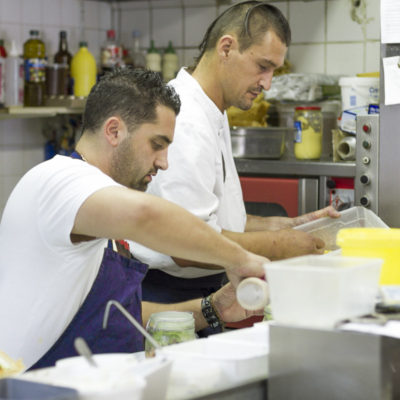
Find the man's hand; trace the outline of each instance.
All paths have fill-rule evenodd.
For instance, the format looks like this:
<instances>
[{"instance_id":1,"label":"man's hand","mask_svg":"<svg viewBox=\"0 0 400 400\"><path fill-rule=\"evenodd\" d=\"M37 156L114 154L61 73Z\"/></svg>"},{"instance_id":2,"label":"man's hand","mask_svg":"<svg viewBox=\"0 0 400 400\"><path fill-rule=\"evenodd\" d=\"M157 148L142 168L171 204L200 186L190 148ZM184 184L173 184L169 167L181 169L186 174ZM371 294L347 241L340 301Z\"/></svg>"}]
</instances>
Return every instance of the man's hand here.
<instances>
[{"instance_id":1,"label":"man's hand","mask_svg":"<svg viewBox=\"0 0 400 400\"><path fill-rule=\"evenodd\" d=\"M252 311L246 310L241 307L237 301L236 296L236 291L234 287L231 283L229 283L213 294L213 305L219 315L224 322L235 322L240 321L254 315L263 315L263 309Z\"/></svg>"},{"instance_id":2,"label":"man's hand","mask_svg":"<svg viewBox=\"0 0 400 400\"><path fill-rule=\"evenodd\" d=\"M316 220L323 217L327 217L336 218L340 217L340 213L335 209L331 206L293 218L285 217L263 217L248 215L247 218L246 228L246 232L269 230L269 231L273 231L291 228L312 221Z\"/></svg>"},{"instance_id":3,"label":"man's hand","mask_svg":"<svg viewBox=\"0 0 400 400\"><path fill-rule=\"evenodd\" d=\"M331 206L329 206L322 209L309 213L296 217L292 219L293 223L293 227L325 217L336 218L340 217L340 213L334 208Z\"/></svg>"},{"instance_id":4,"label":"man's hand","mask_svg":"<svg viewBox=\"0 0 400 400\"><path fill-rule=\"evenodd\" d=\"M325 244L323 240L308 233L301 231L290 229L287 229L275 232L276 238L276 253L270 258L274 260L283 259L310 254L323 254L324 252Z\"/></svg>"},{"instance_id":5,"label":"man's hand","mask_svg":"<svg viewBox=\"0 0 400 400\"><path fill-rule=\"evenodd\" d=\"M269 259L246 251L246 255L243 261L239 262L231 268L226 268L226 273L230 281L233 285L235 289L242 279L248 277L257 277L263 279L265 275L263 264L269 262Z\"/></svg>"}]
</instances>

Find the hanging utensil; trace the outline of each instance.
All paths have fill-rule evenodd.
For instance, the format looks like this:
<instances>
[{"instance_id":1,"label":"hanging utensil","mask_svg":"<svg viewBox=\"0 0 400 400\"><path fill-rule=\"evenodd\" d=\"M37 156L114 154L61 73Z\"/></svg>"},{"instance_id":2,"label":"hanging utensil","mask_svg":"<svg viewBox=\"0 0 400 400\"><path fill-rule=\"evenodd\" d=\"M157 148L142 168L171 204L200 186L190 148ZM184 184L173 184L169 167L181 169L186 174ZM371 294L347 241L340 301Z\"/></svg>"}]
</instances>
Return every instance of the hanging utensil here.
<instances>
[{"instance_id":1,"label":"hanging utensil","mask_svg":"<svg viewBox=\"0 0 400 400\"><path fill-rule=\"evenodd\" d=\"M163 349L155 340L142 326L120 303L115 300L111 300L107 302L106 309L104 314L103 323L103 329L106 329L109 315L110 308L112 305L116 306L119 310L141 333L157 350Z\"/></svg>"},{"instance_id":2,"label":"hanging utensil","mask_svg":"<svg viewBox=\"0 0 400 400\"><path fill-rule=\"evenodd\" d=\"M94 360L93 355L88 345L85 340L81 337L77 337L74 342L74 346L79 355L83 356L92 367L98 367L97 363Z\"/></svg>"}]
</instances>

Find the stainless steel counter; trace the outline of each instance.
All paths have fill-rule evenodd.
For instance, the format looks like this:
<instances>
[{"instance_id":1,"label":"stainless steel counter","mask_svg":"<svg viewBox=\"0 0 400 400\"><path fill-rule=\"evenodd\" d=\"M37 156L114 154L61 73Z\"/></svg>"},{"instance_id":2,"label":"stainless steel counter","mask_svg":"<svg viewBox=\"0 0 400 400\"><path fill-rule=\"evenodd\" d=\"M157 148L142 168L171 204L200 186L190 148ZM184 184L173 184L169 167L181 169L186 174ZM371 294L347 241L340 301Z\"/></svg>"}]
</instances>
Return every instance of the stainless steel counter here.
<instances>
[{"instance_id":1,"label":"stainless steel counter","mask_svg":"<svg viewBox=\"0 0 400 400\"><path fill-rule=\"evenodd\" d=\"M249 159L241 158L236 158L235 161L236 167L240 175L256 175L273 176L312 177L324 176L343 177L354 177L356 172L356 166L355 162L333 162L329 159L322 159L318 161L300 161L295 159L285 158L277 160Z\"/></svg>"}]
</instances>

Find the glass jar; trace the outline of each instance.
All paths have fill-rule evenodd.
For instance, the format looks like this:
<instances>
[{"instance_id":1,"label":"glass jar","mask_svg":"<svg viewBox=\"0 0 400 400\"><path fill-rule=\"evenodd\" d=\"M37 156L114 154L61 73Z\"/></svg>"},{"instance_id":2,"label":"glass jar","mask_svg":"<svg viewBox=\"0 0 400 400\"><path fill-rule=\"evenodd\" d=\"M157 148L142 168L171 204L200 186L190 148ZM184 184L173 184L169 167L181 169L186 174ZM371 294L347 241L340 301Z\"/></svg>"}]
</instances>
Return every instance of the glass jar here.
<instances>
[{"instance_id":1,"label":"glass jar","mask_svg":"<svg viewBox=\"0 0 400 400\"><path fill-rule=\"evenodd\" d=\"M193 314L190 312L166 311L151 314L148 322L146 328L148 332L160 346L166 346L172 344L188 341L196 338L195 331L195 323ZM155 350L152 344L147 340L145 340L145 353L146 357L153 357L155 354Z\"/></svg>"},{"instance_id":2,"label":"glass jar","mask_svg":"<svg viewBox=\"0 0 400 400\"><path fill-rule=\"evenodd\" d=\"M321 157L322 149L322 142L323 122L321 108L314 106L310 106L306 107L295 107L294 124L295 131L294 146L294 154L297 159L318 159Z\"/></svg>"}]
</instances>

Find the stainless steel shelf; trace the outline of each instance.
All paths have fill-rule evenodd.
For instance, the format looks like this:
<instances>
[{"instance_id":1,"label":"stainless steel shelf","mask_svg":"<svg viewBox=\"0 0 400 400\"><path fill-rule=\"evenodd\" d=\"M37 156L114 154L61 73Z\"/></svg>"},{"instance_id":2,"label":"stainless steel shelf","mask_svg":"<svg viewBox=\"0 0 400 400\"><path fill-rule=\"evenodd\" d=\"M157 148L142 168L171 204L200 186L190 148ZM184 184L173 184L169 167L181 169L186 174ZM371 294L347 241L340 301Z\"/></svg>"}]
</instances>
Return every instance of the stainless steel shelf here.
<instances>
[{"instance_id":1,"label":"stainless steel shelf","mask_svg":"<svg viewBox=\"0 0 400 400\"><path fill-rule=\"evenodd\" d=\"M356 166L355 162L333 162L330 160L308 161L300 161L291 159L271 160L270 160L235 158L236 167L240 175L248 174L253 175L273 176L312 177L328 176L339 177L354 177L356 172Z\"/></svg>"}]
</instances>

